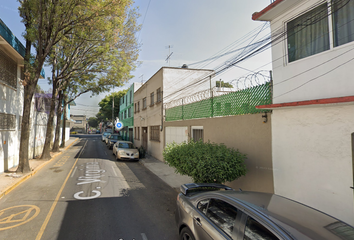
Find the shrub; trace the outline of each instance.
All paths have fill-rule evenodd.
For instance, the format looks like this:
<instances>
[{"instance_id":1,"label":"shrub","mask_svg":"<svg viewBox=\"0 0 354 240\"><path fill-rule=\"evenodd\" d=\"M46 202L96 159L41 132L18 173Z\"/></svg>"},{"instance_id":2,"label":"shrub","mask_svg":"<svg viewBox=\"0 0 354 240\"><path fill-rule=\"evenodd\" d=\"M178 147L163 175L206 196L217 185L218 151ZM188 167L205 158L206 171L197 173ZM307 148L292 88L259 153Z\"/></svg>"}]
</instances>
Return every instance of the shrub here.
<instances>
[{"instance_id":1,"label":"shrub","mask_svg":"<svg viewBox=\"0 0 354 240\"><path fill-rule=\"evenodd\" d=\"M210 142L205 143L201 141L196 142L192 141L188 143L184 142L180 144L173 143L166 146L163 152L164 158L168 165L174 167L176 172L182 175L187 175L191 177L195 183L223 183L227 181L232 181L246 174L246 167L244 161L246 159L246 155L241 153L233 148L228 148L223 144L210 143Z\"/></svg>"}]
</instances>

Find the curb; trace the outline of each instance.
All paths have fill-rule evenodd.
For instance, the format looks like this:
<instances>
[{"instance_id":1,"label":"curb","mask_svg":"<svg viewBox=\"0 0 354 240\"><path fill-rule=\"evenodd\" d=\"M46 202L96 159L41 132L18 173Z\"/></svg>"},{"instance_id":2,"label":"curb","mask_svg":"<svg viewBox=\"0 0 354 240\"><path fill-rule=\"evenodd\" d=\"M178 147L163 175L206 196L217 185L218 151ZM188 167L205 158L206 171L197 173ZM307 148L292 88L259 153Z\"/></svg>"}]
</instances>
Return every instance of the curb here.
<instances>
[{"instance_id":1,"label":"curb","mask_svg":"<svg viewBox=\"0 0 354 240\"><path fill-rule=\"evenodd\" d=\"M9 193L19 185L34 175L41 169L50 162L54 160L56 157L60 155L74 144L80 138L76 138L73 142L63 149L64 150L55 154L54 154L52 158L40 165L35 169L32 172L28 173L22 177L12 185L8 187L3 191L0 194L0 199L2 198Z\"/></svg>"}]
</instances>

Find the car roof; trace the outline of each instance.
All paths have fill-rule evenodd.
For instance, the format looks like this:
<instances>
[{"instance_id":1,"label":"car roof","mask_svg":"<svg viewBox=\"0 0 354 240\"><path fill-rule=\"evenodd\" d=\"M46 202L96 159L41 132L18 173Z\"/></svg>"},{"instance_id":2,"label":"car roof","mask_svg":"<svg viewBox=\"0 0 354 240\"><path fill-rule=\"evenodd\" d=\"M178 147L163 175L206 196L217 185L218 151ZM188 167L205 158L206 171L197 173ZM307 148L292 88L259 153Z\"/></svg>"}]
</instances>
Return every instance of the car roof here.
<instances>
[{"instance_id":1,"label":"car roof","mask_svg":"<svg viewBox=\"0 0 354 240\"><path fill-rule=\"evenodd\" d=\"M133 143L129 141L126 141L118 140L117 143Z\"/></svg>"},{"instance_id":2,"label":"car roof","mask_svg":"<svg viewBox=\"0 0 354 240\"><path fill-rule=\"evenodd\" d=\"M255 192L239 191L215 191L204 194L213 194L223 196L246 207L250 212L257 213L269 219L291 235L297 239L353 239L354 233L354 227L347 224L329 215L295 201L283 197L275 194ZM246 212L250 215L253 213Z\"/></svg>"}]
</instances>

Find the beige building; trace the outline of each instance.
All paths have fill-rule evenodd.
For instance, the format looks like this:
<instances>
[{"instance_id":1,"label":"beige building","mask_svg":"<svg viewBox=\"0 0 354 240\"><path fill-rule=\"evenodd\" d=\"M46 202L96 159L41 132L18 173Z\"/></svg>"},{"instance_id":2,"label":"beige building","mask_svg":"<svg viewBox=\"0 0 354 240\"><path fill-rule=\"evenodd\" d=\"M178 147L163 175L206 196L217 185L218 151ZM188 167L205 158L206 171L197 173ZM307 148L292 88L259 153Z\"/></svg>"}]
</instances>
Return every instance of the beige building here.
<instances>
[{"instance_id":1,"label":"beige building","mask_svg":"<svg viewBox=\"0 0 354 240\"><path fill-rule=\"evenodd\" d=\"M86 115L70 115L70 118L75 121L73 122L71 122L70 127L71 131L75 131L79 133L87 133L87 124Z\"/></svg>"},{"instance_id":2,"label":"beige building","mask_svg":"<svg viewBox=\"0 0 354 240\"><path fill-rule=\"evenodd\" d=\"M203 90L211 86L215 86L215 81L211 83L209 75L213 74L213 70L206 70L182 68L163 67L158 71L134 93L134 144L138 147L143 146L148 154L162 161L163 161L162 153L164 146L165 139L164 126L164 102L176 97L176 93L180 97L186 96L190 94L194 91ZM183 89L194 81L198 81L199 84L192 89Z\"/></svg>"}]
</instances>

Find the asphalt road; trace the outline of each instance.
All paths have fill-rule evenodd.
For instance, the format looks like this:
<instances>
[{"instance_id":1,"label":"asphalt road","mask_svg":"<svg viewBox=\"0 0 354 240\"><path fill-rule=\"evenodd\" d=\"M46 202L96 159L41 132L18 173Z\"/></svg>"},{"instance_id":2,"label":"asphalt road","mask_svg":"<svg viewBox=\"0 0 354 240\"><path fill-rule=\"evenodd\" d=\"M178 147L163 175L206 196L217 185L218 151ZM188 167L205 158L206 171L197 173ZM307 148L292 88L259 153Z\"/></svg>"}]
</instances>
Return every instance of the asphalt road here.
<instances>
[{"instance_id":1,"label":"asphalt road","mask_svg":"<svg viewBox=\"0 0 354 240\"><path fill-rule=\"evenodd\" d=\"M56 239L82 239L89 240L93 239L138 240L173 240L178 238L174 217L177 192L162 181L155 175L138 162L117 162L112 154L101 140L101 135L82 135L79 141L71 148L48 164L36 174L0 200L0 239L37 239L49 240Z\"/></svg>"}]
</instances>

